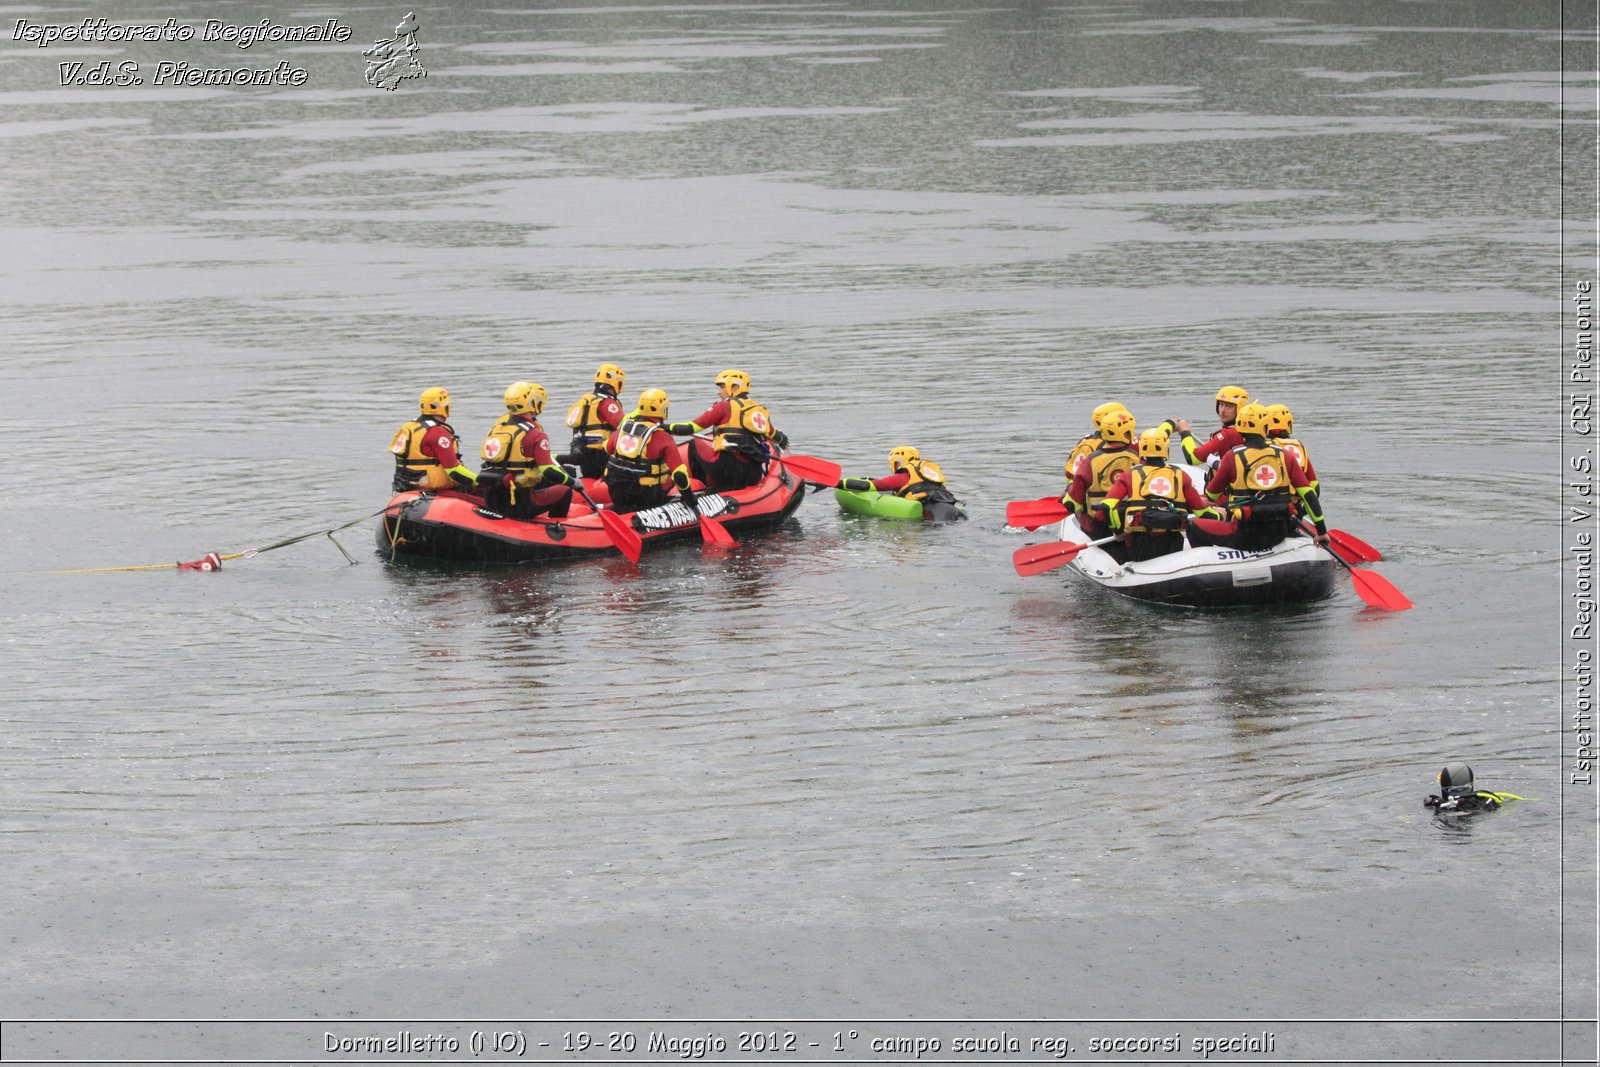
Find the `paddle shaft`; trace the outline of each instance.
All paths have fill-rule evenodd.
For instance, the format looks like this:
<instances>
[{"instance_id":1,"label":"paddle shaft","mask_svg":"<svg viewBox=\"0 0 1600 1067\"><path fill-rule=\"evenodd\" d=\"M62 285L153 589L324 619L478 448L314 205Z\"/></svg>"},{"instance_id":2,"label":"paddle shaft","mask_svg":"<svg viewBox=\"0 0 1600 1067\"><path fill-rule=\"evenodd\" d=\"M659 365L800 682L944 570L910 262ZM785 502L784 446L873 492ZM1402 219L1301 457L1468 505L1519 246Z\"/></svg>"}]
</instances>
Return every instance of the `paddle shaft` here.
<instances>
[{"instance_id":1,"label":"paddle shaft","mask_svg":"<svg viewBox=\"0 0 1600 1067\"><path fill-rule=\"evenodd\" d=\"M587 492L582 483L583 481L582 476L572 479L571 484L576 493L590 506L593 511L597 514L602 510L601 506L594 501Z\"/></svg>"},{"instance_id":2,"label":"paddle shaft","mask_svg":"<svg viewBox=\"0 0 1600 1067\"><path fill-rule=\"evenodd\" d=\"M1383 560L1382 554L1377 549L1351 534L1345 531L1329 528L1328 533L1330 543L1336 554L1341 556L1347 562L1375 562ZM1302 518L1300 522L1303 529L1314 534L1315 526Z\"/></svg>"},{"instance_id":3,"label":"paddle shaft","mask_svg":"<svg viewBox=\"0 0 1600 1067\"><path fill-rule=\"evenodd\" d=\"M1009 524L1034 529L1039 526L1065 519L1069 513L1067 508L1054 498L1043 498L1035 501L1014 501L1007 504L1007 520ZM1208 533L1220 536L1237 532L1237 523L1190 515L1186 518L1189 523Z\"/></svg>"}]
</instances>

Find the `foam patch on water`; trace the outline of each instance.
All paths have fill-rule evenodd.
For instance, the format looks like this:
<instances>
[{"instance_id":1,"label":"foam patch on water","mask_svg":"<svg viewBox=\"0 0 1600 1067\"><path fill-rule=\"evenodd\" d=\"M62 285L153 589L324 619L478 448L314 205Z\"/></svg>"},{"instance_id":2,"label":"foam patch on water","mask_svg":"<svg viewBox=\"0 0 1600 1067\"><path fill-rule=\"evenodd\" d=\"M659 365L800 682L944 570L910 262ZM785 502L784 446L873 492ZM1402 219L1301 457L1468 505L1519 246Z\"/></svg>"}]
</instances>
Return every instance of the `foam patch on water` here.
<instances>
[{"instance_id":1,"label":"foam patch on water","mask_svg":"<svg viewBox=\"0 0 1600 1067\"><path fill-rule=\"evenodd\" d=\"M1319 47L1346 47L1367 44L1373 40L1372 36L1350 33L1320 32L1315 34L1270 38L1264 38L1261 43L1268 44Z\"/></svg>"},{"instance_id":2,"label":"foam patch on water","mask_svg":"<svg viewBox=\"0 0 1600 1067\"><path fill-rule=\"evenodd\" d=\"M1025 137L981 139L973 143L981 147L1080 147L1122 145L1167 144L1206 141L1255 140L1292 137L1385 134L1427 135L1448 132L1451 125L1432 120L1394 116L1330 117L1291 115L1252 115L1228 112L1156 112L1112 117L1044 119L1017 123L1021 130L1070 130L1074 132Z\"/></svg>"},{"instance_id":3,"label":"foam patch on water","mask_svg":"<svg viewBox=\"0 0 1600 1067\"><path fill-rule=\"evenodd\" d=\"M497 55L550 55L607 60L672 60L769 58L822 54L932 49L942 47L936 42L851 44L826 43L810 44L773 44L750 41L708 42L700 38L670 38L620 45L556 45L542 42L516 43L512 42L462 46L458 51Z\"/></svg>"},{"instance_id":4,"label":"foam patch on water","mask_svg":"<svg viewBox=\"0 0 1600 1067\"><path fill-rule=\"evenodd\" d=\"M1050 89L1007 92L1000 95L1024 98L1059 99L1099 99L1143 103L1182 103L1193 94L1199 92L1199 86L1167 85L1145 86L1091 87Z\"/></svg>"},{"instance_id":5,"label":"foam patch on water","mask_svg":"<svg viewBox=\"0 0 1600 1067\"><path fill-rule=\"evenodd\" d=\"M747 119L843 117L893 112L892 108L855 106L825 107L757 107L700 109L688 104L663 104L599 102L583 104L503 108L484 111L440 112L407 118L301 120L257 128L161 135L176 140L264 139L276 138L313 141L472 133L497 134L579 134L660 132L691 124Z\"/></svg>"},{"instance_id":6,"label":"foam patch on water","mask_svg":"<svg viewBox=\"0 0 1600 1067\"><path fill-rule=\"evenodd\" d=\"M0 106L73 105L94 105L167 102L190 102L228 97L234 95L226 90L172 87L155 89L122 89L106 88L84 89L61 89L0 92ZM116 120L122 122L147 120Z\"/></svg>"},{"instance_id":7,"label":"foam patch on water","mask_svg":"<svg viewBox=\"0 0 1600 1067\"><path fill-rule=\"evenodd\" d=\"M1597 106L1594 88L1581 86L1559 87L1548 79L1517 82L1501 82L1476 86L1446 87L1440 86L1399 88L1344 94L1348 97L1403 99L1431 99L1526 104L1540 104L1567 111L1595 110Z\"/></svg>"},{"instance_id":8,"label":"foam patch on water","mask_svg":"<svg viewBox=\"0 0 1600 1067\"><path fill-rule=\"evenodd\" d=\"M589 63L553 61L545 63L517 63L498 65L482 65L439 68L436 73L440 76L479 77L515 77L540 76L651 74L673 74L690 72L690 68L666 62L649 62Z\"/></svg>"},{"instance_id":9,"label":"foam patch on water","mask_svg":"<svg viewBox=\"0 0 1600 1067\"><path fill-rule=\"evenodd\" d=\"M1357 83L1379 79L1417 77L1416 72L1390 71L1369 71L1359 72L1330 70L1319 68L1302 68L1294 71L1308 78L1333 80L1343 82Z\"/></svg>"},{"instance_id":10,"label":"foam patch on water","mask_svg":"<svg viewBox=\"0 0 1600 1067\"><path fill-rule=\"evenodd\" d=\"M0 123L0 138L12 138L38 136L50 136L64 133L104 127L127 126L144 126L149 120L139 119L111 118L107 117L63 120L40 120L4 123Z\"/></svg>"}]
</instances>

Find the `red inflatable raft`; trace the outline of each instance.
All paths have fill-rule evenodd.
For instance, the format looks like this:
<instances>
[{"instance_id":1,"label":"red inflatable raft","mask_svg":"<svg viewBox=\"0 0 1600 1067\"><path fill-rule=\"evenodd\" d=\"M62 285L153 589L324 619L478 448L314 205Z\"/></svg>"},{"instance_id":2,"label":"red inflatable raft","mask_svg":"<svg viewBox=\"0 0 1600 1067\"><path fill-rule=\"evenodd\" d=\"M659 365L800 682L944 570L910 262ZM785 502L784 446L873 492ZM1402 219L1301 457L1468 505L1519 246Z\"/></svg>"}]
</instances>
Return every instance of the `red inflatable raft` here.
<instances>
[{"instance_id":1,"label":"red inflatable raft","mask_svg":"<svg viewBox=\"0 0 1600 1067\"><path fill-rule=\"evenodd\" d=\"M485 508L477 496L446 490L437 493L405 492L391 499L377 534L378 548L395 556L421 557L475 563L519 564L618 553L617 541L583 499L575 496L568 516L558 520L543 516L528 520L508 518ZM733 534L776 528L796 509L806 493L802 479L779 463L770 463L763 479L754 486L732 491L696 493L699 514L712 518ZM619 515L645 545L684 539L701 539L700 525L691 509L675 496L659 507ZM585 479L590 495L603 504L607 501L602 481Z\"/></svg>"}]
</instances>

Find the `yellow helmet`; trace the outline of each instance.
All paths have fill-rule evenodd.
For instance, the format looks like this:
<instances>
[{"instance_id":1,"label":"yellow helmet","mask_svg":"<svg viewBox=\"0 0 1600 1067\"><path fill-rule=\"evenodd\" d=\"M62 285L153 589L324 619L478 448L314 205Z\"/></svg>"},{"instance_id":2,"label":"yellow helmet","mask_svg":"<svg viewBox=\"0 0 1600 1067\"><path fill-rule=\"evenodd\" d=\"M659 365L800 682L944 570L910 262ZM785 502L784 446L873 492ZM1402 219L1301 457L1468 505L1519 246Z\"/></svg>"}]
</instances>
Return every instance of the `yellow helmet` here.
<instances>
[{"instance_id":1,"label":"yellow helmet","mask_svg":"<svg viewBox=\"0 0 1600 1067\"><path fill-rule=\"evenodd\" d=\"M637 416L665 420L668 414L669 401L668 394L663 390L656 387L643 391L640 395L636 412Z\"/></svg>"},{"instance_id":2,"label":"yellow helmet","mask_svg":"<svg viewBox=\"0 0 1600 1067\"><path fill-rule=\"evenodd\" d=\"M1129 444L1133 441L1136 421L1133 415L1126 411L1117 411L1109 414L1102 419L1101 436L1104 442L1110 444L1114 443Z\"/></svg>"},{"instance_id":3,"label":"yellow helmet","mask_svg":"<svg viewBox=\"0 0 1600 1067\"><path fill-rule=\"evenodd\" d=\"M441 387L433 387L422 391L419 399L421 415L435 415L443 419L448 419L451 408L451 398L447 390Z\"/></svg>"},{"instance_id":4,"label":"yellow helmet","mask_svg":"<svg viewBox=\"0 0 1600 1067\"><path fill-rule=\"evenodd\" d=\"M1125 411L1129 410L1119 402L1109 402L1096 407L1092 412L1092 422L1097 432L1101 429L1105 417L1115 411Z\"/></svg>"},{"instance_id":5,"label":"yellow helmet","mask_svg":"<svg viewBox=\"0 0 1600 1067\"><path fill-rule=\"evenodd\" d=\"M1142 459L1157 458L1164 459L1168 457L1170 436L1168 431L1159 426L1145 431L1138 436L1138 451Z\"/></svg>"},{"instance_id":6,"label":"yellow helmet","mask_svg":"<svg viewBox=\"0 0 1600 1067\"><path fill-rule=\"evenodd\" d=\"M1247 435L1264 435L1266 431L1266 408L1258 403L1249 403L1239 409L1235 421L1235 427L1240 434Z\"/></svg>"},{"instance_id":7,"label":"yellow helmet","mask_svg":"<svg viewBox=\"0 0 1600 1067\"><path fill-rule=\"evenodd\" d=\"M720 373L714 380L714 384L718 386L726 386L730 397L739 396L748 393L750 386L750 378L744 371L733 369L728 369Z\"/></svg>"},{"instance_id":8,"label":"yellow helmet","mask_svg":"<svg viewBox=\"0 0 1600 1067\"><path fill-rule=\"evenodd\" d=\"M1224 386L1217 393L1215 399L1217 403L1228 403L1240 406L1251 402L1247 390L1240 387L1232 386Z\"/></svg>"},{"instance_id":9,"label":"yellow helmet","mask_svg":"<svg viewBox=\"0 0 1600 1067\"><path fill-rule=\"evenodd\" d=\"M1265 412L1266 422L1266 429L1268 436L1291 436L1293 431L1293 417L1291 411L1284 405L1276 404L1267 407Z\"/></svg>"},{"instance_id":10,"label":"yellow helmet","mask_svg":"<svg viewBox=\"0 0 1600 1067\"><path fill-rule=\"evenodd\" d=\"M900 446L891 450L889 454L889 461L892 471L897 473L906 469L910 463L920 461L921 457L918 449L910 446Z\"/></svg>"},{"instance_id":11,"label":"yellow helmet","mask_svg":"<svg viewBox=\"0 0 1600 1067\"><path fill-rule=\"evenodd\" d=\"M531 414L536 416L541 413L547 398L547 392L541 385L524 381L513 383L505 392L504 399L508 412L515 414Z\"/></svg>"},{"instance_id":12,"label":"yellow helmet","mask_svg":"<svg viewBox=\"0 0 1600 1067\"><path fill-rule=\"evenodd\" d=\"M603 363L597 369L594 382L596 386L605 385L610 387L615 394L620 394L625 384L625 372L620 366L610 363Z\"/></svg>"}]
</instances>

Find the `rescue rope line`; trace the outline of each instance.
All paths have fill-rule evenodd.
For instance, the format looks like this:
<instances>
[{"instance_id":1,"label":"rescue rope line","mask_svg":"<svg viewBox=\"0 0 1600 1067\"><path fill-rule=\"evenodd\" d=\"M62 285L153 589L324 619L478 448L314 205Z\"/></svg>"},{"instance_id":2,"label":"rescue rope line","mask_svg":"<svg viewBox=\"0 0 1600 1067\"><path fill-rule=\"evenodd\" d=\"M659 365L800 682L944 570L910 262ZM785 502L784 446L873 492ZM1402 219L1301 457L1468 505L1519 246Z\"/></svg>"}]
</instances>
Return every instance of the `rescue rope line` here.
<instances>
[{"instance_id":1,"label":"rescue rope line","mask_svg":"<svg viewBox=\"0 0 1600 1067\"><path fill-rule=\"evenodd\" d=\"M390 563L394 562L397 554L397 547L400 540L400 521L410 503L409 501L400 505L400 509L394 516L394 521L391 525L387 520L388 507L379 513L386 515L385 525L390 547Z\"/></svg>"},{"instance_id":2,"label":"rescue rope line","mask_svg":"<svg viewBox=\"0 0 1600 1067\"><path fill-rule=\"evenodd\" d=\"M318 530L284 539L266 546L227 554L211 553L197 561L131 566L54 570L45 573L56 574L80 574L141 571L168 569L185 569L209 571L219 569L222 562L239 559L247 559L266 552L285 547L319 536L326 536L352 566L358 562L353 559L333 535L388 511L388 506L372 513L328 529Z\"/></svg>"}]
</instances>

